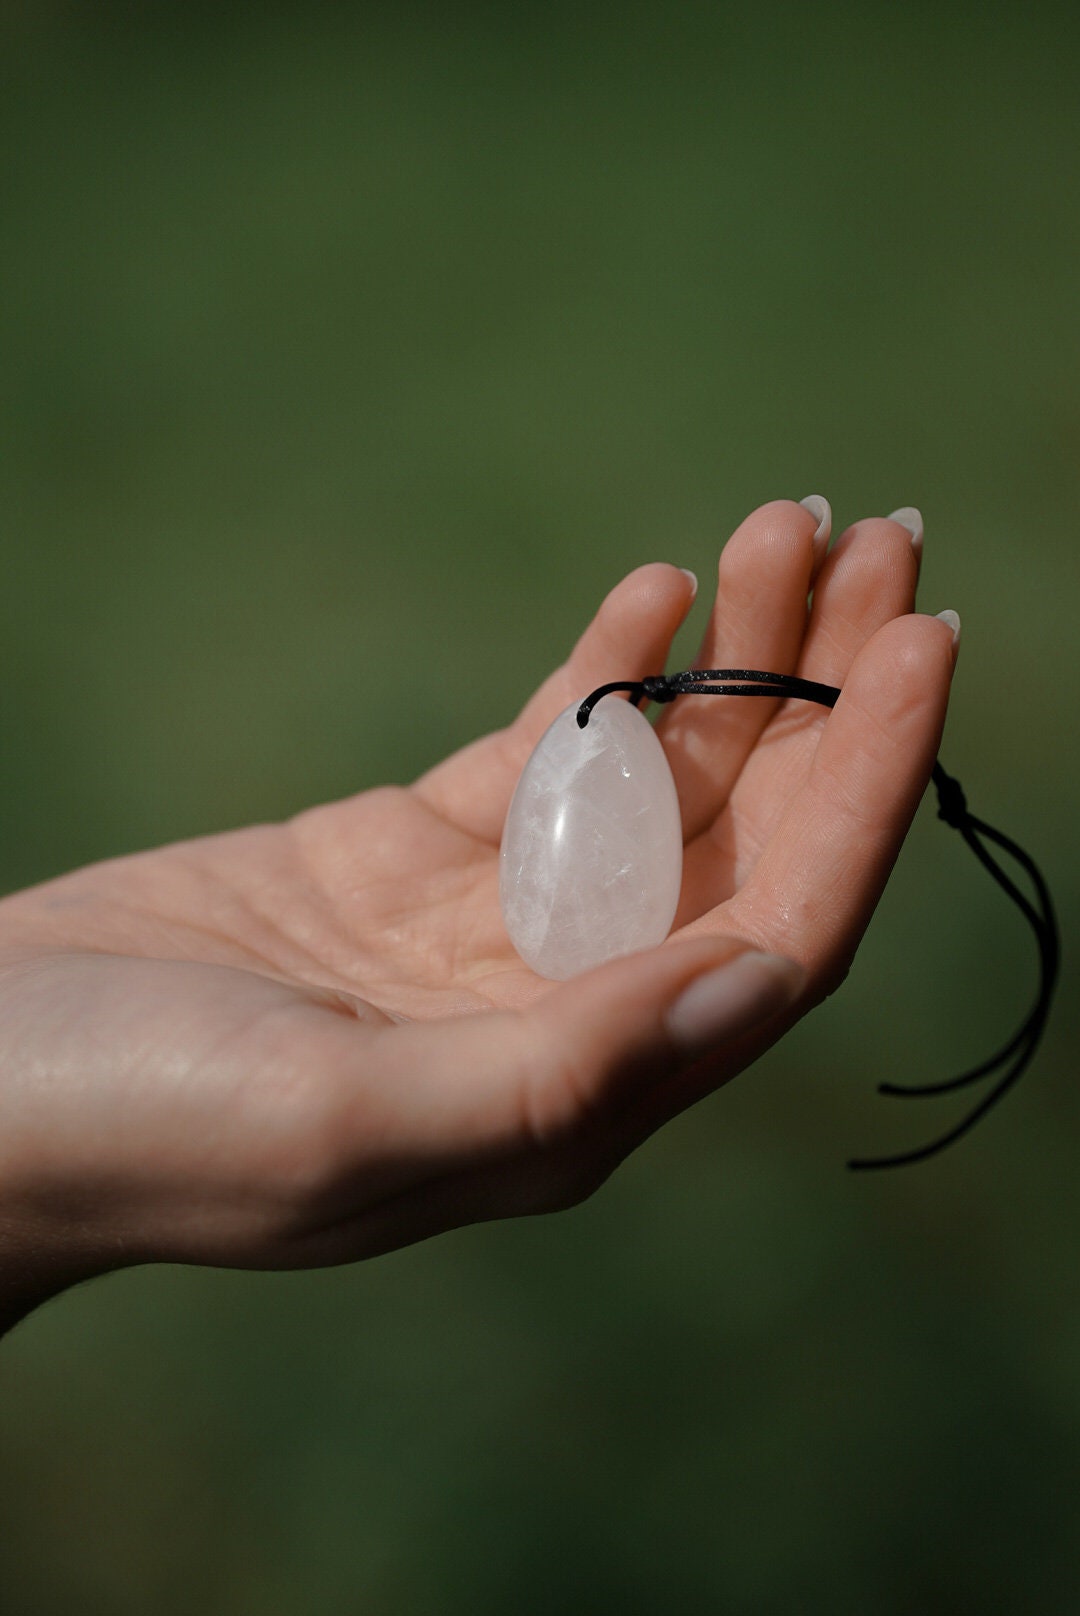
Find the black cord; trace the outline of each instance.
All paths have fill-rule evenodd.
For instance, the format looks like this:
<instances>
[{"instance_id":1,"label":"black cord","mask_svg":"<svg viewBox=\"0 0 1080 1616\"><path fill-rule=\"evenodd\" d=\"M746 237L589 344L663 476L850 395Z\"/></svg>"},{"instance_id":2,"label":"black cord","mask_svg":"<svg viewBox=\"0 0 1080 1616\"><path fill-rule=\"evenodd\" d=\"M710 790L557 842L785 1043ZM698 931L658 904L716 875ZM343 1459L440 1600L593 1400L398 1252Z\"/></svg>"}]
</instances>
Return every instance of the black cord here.
<instances>
[{"instance_id":1,"label":"black cord","mask_svg":"<svg viewBox=\"0 0 1080 1616\"><path fill-rule=\"evenodd\" d=\"M922 1085L879 1084L879 1093L892 1097L927 1097L953 1092L1007 1068L964 1119L928 1145L887 1157L850 1159L848 1168L859 1171L905 1165L932 1157L962 1137L1008 1092L1029 1065L1045 1031L1059 970L1060 938L1048 886L1034 861L1018 844L971 813L960 785L936 760L931 776L938 797L938 817L958 831L985 869L1021 911L1031 927L1037 943L1040 967L1039 984L1034 1004L1015 1034L989 1059L954 1078ZM647 677L640 680L605 684L592 692L577 707L577 724L584 729L597 702L608 693L626 691L635 706L646 700L667 704L683 694L712 694L805 699L832 708L840 695L839 688L792 676L745 669L693 670ZM1019 864L1034 889L1034 902L1021 890L988 847L988 842Z\"/></svg>"}]
</instances>

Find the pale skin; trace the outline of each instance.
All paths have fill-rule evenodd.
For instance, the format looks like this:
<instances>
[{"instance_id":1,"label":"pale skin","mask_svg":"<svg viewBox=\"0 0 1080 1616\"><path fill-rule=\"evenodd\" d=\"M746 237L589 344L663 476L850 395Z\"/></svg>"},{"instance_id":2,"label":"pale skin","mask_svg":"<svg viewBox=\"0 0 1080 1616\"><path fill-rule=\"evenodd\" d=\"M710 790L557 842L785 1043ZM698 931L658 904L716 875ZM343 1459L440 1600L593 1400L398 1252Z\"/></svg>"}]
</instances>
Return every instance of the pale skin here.
<instances>
[{"instance_id":1,"label":"pale skin","mask_svg":"<svg viewBox=\"0 0 1080 1616\"><path fill-rule=\"evenodd\" d=\"M833 713L806 703L687 697L664 710L658 725L678 786L686 839L684 889L669 941L556 986L537 978L519 962L505 935L497 901L498 837L518 773L546 725L601 682L659 672L694 596L690 578L663 562L636 569L611 591L571 654L506 729L473 743L406 788L386 787L268 824L95 865L0 901L0 1328L73 1282L150 1260L281 1269L355 1261L473 1221L566 1207L584 1198L655 1128L738 1073L843 980L923 792L939 744L956 652L951 625L913 612L919 557L908 529L886 518L857 521L826 554L816 515L786 499L755 510L722 549L717 591L697 664L786 671L845 687ZM748 950L795 963L746 965Z\"/></svg>"}]
</instances>

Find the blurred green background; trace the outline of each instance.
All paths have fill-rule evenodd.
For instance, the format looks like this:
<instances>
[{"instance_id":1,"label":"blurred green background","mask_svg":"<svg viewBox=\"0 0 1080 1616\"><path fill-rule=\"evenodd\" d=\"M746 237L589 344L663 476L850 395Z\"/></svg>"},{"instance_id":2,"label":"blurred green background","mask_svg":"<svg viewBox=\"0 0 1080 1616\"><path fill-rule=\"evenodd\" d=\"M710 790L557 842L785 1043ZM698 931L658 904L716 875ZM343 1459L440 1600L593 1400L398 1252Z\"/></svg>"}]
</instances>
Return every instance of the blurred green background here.
<instances>
[{"instance_id":1,"label":"blurred green background","mask_svg":"<svg viewBox=\"0 0 1080 1616\"><path fill-rule=\"evenodd\" d=\"M711 572L724 535L763 499L825 492L838 523L912 502L927 516L922 606L960 610L965 641L943 755L983 815L1017 835L1046 865L1069 941L1078 907L1075 687L1080 433L1080 31L1070 9L1036 5L692 5L99 6L0 4L0 745L3 760L0 883L6 891L94 858L277 815L384 780L402 780L514 712L624 570L657 558ZM954 1113L888 1107L874 1082L958 1070L1012 1030L1035 976L1022 921L926 806L847 987L752 1073L643 1148L589 1204L564 1216L467 1230L351 1270L282 1276L160 1268L98 1281L43 1308L0 1348L0 1608L17 1616L445 1616L568 1611L777 1613L1074 1612L1080 1608L1080 1124L1071 964L1044 1053L1009 1103L952 1154L896 1176L845 1177L845 1155L919 1142ZM679 646L689 656L704 617L701 603Z\"/></svg>"}]
</instances>

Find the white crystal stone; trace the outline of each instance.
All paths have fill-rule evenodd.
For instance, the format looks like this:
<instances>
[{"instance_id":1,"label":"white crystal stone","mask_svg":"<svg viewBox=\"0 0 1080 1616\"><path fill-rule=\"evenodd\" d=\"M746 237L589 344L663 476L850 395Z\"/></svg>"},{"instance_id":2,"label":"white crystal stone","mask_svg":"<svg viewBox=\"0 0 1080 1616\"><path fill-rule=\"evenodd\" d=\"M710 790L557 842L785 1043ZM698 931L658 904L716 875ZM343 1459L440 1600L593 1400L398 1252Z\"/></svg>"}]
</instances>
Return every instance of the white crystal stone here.
<instances>
[{"instance_id":1,"label":"white crystal stone","mask_svg":"<svg viewBox=\"0 0 1080 1616\"><path fill-rule=\"evenodd\" d=\"M500 897L504 921L515 948L532 970L549 979L563 980L617 956L658 945L669 933L679 897L682 866L681 820L673 777L661 744L644 714L619 696L600 699L583 730L576 722L577 703L565 710L545 732L522 771L507 817L501 846Z\"/></svg>"}]
</instances>

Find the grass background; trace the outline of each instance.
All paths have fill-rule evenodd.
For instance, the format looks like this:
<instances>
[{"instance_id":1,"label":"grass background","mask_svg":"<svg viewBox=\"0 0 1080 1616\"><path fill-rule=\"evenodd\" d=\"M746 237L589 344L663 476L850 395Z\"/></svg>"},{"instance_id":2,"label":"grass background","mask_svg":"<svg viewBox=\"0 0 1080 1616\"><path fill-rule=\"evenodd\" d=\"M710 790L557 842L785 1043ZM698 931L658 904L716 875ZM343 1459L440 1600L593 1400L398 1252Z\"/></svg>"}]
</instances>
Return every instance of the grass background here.
<instances>
[{"instance_id":1,"label":"grass background","mask_svg":"<svg viewBox=\"0 0 1080 1616\"><path fill-rule=\"evenodd\" d=\"M1064 7L956 4L208 6L27 3L0 9L0 885L6 891L91 859L259 819L416 772L511 713L565 649L612 581L638 562L667 558L710 578L723 536L762 499L824 491L838 522L916 502L927 521L922 605L961 611L965 643L943 754L981 813L1031 846L1057 894L1066 941L1064 991L1043 1055L1009 1104L958 1150L910 1172L853 1181L840 1170L846 1153L921 1139L946 1111L896 1114L872 1095L878 1078L957 1070L1011 1030L1034 976L1023 924L925 807L848 985L753 1073L651 1142L587 1206L562 1217L466 1230L352 1270L281 1276L159 1268L115 1276L58 1299L17 1330L0 1352L0 1603L15 1616L444 1616L567 1611L777 1613L1074 1612L1080 1604L1080 1181L1071 946L1080 882L1075 696L1080 416L1080 30Z\"/></svg>"}]
</instances>

